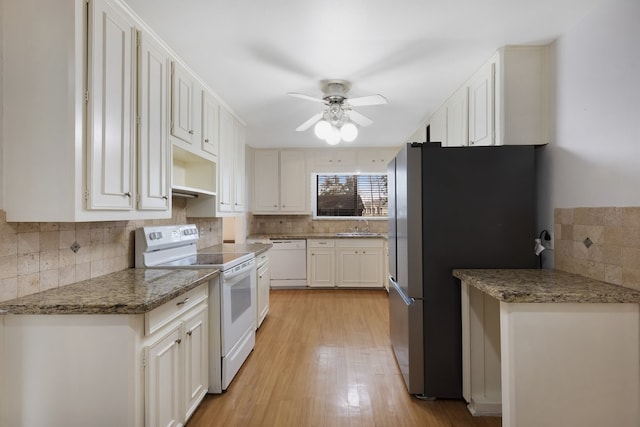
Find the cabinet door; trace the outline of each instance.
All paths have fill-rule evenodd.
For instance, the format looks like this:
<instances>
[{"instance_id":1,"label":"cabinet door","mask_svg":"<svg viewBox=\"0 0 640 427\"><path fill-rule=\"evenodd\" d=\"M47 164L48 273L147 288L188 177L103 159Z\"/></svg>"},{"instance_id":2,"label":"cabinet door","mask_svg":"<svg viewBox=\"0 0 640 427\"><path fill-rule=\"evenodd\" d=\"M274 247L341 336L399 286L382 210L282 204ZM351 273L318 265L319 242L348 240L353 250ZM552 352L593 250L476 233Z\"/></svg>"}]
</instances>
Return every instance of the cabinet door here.
<instances>
[{"instance_id":1,"label":"cabinet door","mask_svg":"<svg viewBox=\"0 0 640 427\"><path fill-rule=\"evenodd\" d=\"M446 117L447 129L447 142L446 146L454 147L457 146L468 146L468 91L467 87L463 87L450 99L446 106L447 118Z\"/></svg>"},{"instance_id":2,"label":"cabinet door","mask_svg":"<svg viewBox=\"0 0 640 427\"><path fill-rule=\"evenodd\" d=\"M379 249L368 248L360 250L360 286L367 287L382 287L382 251Z\"/></svg>"},{"instance_id":3,"label":"cabinet door","mask_svg":"<svg viewBox=\"0 0 640 427\"><path fill-rule=\"evenodd\" d=\"M259 327L266 316L269 310L270 276L270 266L268 261L256 271L258 276L257 281L258 290L257 295L257 318L256 327Z\"/></svg>"},{"instance_id":4,"label":"cabinet door","mask_svg":"<svg viewBox=\"0 0 640 427\"><path fill-rule=\"evenodd\" d=\"M334 263L335 257L335 251L332 249L312 248L310 252L308 264L309 274L308 282L310 287L335 287L335 267Z\"/></svg>"},{"instance_id":5,"label":"cabinet door","mask_svg":"<svg viewBox=\"0 0 640 427\"><path fill-rule=\"evenodd\" d=\"M360 285L360 257L359 250L351 249L337 249L337 261L338 265L337 267L338 281L337 285L343 287L356 287Z\"/></svg>"},{"instance_id":6,"label":"cabinet door","mask_svg":"<svg viewBox=\"0 0 640 427\"><path fill-rule=\"evenodd\" d=\"M196 111L196 105L200 105L195 101L196 93L199 88L191 74L176 62L172 62L172 71L171 130L171 134L185 142L193 147L197 141L200 141L200 116Z\"/></svg>"},{"instance_id":7,"label":"cabinet door","mask_svg":"<svg viewBox=\"0 0 640 427\"><path fill-rule=\"evenodd\" d=\"M307 191L308 189L306 177L306 159L305 152L301 151L280 151L280 203L282 212L307 212Z\"/></svg>"},{"instance_id":8,"label":"cabinet door","mask_svg":"<svg viewBox=\"0 0 640 427\"><path fill-rule=\"evenodd\" d=\"M494 83L495 63L491 62L482 67L469 83L469 145L479 146L494 145Z\"/></svg>"},{"instance_id":9,"label":"cabinet door","mask_svg":"<svg viewBox=\"0 0 640 427\"><path fill-rule=\"evenodd\" d=\"M180 327L175 327L152 345L145 348L146 361L145 376L145 423L146 427L165 426L182 426L181 420L180 399L182 394L181 371L182 362L180 349L182 332Z\"/></svg>"},{"instance_id":10,"label":"cabinet door","mask_svg":"<svg viewBox=\"0 0 640 427\"><path fill-rule=\"evenodd\" d=\"M279 152L276 150L258 150L254 152L254 185L253 190L254 204L253 208L255 212L278 212L280 203L279 196Z\"/></svg>"},{"instance_id":11,"label":"cabinet door","mask_svg":"<svg viewBox=\"0 0 640 427\"><path fill-rule=\"evenodd\" d=\"M241 123L234 119L234 137L233 141L234 161L233 173L234 177L233 182L233 212L244 212L245 208L245 128Z\"/></svg>"},{"instance_id":12,"label":"cabinet door","mask_svg":"<svg viewBox=\"0 0 640 427\"><path fill-rule=\"evenodd\" d=\"M447 125L447 110L446 105L442 105L429 119L430 141L433 142L440 142L442 146L448 146Z\"/></svg>"},{"instance_id":13,"label":"cabinet door","mask_svg":"<svg viewBox=\"0 0 640 427\"><path fill-rule=\"evenodd\" d=\"M138 32L139 43L138 52L138 88L139 92L138 105L138 190L139 197L138 209L145 210L168 210L170 206L169 190L170 184L169 178L168 135L167 121L168 89L169 80L168 73L169 54L149 36Z\"/></svg>"},{"instance_id":14,"label":"cabinet door","mask_svg":"<svg viewBox=\"0 0 640 427\"><path fill-rule=\"evenodd\" d=\"M233 210L232 198L233 198L233 184L234 152L233 148L234 140L234 120L232 115L221 106L219 109L219 137L220 145L218 167L219 165L219 185L218 190L219 210L223 212L229 212Z\"/></svg>"},{"instance_id":15,"label":"cabinet door","mask_svg":"<svg viewBox=\"0 0 640 427\"><path fill-rule=\"evenodd\" d=\"M124 11L110 2L98 0L89 3L90 8L89 37L90 53L88 75L89 98L88 113L88 186L87 209L132 210L134 205L133 183L134 171L133 163L134 155L134 129L133 125L134 103L135 56L134 52L135 34L133 21Z\"/></svg>"},{"instance_id":16,"label":"cabinet door","mask_svg":"<svg viewBox=\"0 0 640 427\"><path fill-rule=\"evenodd\" d=\"M185 333L183 342L185 367L184 371L185 391L185 414L184 421L190 417L206 394L208 389L209 372L208 343L208 305L203 305L191 316L186 320L184 325Z\"/></svg>"},{"instance_id":17,"label":"cabinet door","mask_svg":"<svg viewBox=\"0 0 640 427\"><path fill-rule=\"evenodd\" d=\"M217 157L219 150L219 137L218 133L219 129L218 120L218 112L219 104L213 95L204 89L202 92L202 150L211 154Z\"/></svg>"}]
</instances>

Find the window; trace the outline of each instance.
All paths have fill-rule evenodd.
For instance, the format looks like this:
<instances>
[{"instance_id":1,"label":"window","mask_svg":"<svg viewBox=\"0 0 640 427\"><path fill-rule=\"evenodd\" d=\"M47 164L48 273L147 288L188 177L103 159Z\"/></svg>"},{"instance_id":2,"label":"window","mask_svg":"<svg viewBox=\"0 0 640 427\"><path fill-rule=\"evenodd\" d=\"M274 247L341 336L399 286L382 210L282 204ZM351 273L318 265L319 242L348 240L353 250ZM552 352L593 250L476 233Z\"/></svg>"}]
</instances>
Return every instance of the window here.
<instances>
[{"instance_id":1,"label":"window","mask_svg":"<svg viewBox=\"0 0 640 427\"><path fill-rule=\"evenodd\" d=\"M371 219L386 219L388 215L387 174L314 174L314 218L342 218L361 217Z\"/></svg>"}]
</instances>

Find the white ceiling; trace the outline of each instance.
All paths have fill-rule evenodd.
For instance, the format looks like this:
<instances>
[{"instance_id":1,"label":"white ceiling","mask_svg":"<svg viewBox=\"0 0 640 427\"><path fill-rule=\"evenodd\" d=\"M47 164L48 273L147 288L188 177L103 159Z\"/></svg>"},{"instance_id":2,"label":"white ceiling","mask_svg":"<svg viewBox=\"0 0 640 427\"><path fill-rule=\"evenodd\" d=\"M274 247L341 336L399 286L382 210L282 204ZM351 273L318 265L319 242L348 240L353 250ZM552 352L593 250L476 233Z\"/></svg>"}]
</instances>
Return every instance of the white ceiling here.
<instances>
[{"instance_id":1,"label":"white ceiling","mask_svg":"<svg viewBox=\"0 0 640 427\"><path fill-rule=\"evenodd\" d=\"M234 111L247 124L247 144L256 147L296 147L327 146L313 135L313 130L295 132L296 127L323 108L321 104L287 96L286 92L296 92L321 97L319 81L323 79L345 79L352 82L351 97L380 93L388 99L389 105L360 107L356 110L374 120L374 124L362 130L352 146L396 146L405 141L432 112L498 47L508 44L548 43L574 26L599 0L315 0L124 0Z\"/></svg>"}]
</instances>

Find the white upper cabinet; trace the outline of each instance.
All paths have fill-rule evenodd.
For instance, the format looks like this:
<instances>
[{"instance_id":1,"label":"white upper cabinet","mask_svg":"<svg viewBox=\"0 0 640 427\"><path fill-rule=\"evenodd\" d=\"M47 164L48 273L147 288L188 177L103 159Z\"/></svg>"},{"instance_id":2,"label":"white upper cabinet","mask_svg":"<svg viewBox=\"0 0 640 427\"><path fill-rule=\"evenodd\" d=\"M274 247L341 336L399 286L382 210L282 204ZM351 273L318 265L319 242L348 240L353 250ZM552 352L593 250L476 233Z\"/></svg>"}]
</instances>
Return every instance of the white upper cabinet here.
<instances>
[{"instance_id":1,"label":"white upper cabinet","mask_svg":"<svg viewBox=\"0 0 640 427\"><path fill-rule=\"evenodd\" d=\"M468 96L469 100L468 105L469 110L468 129L468 145L483 146L494 145L495 141L494 124L494 98L495 90L494 86L495 66L495 62L489 62L482 67L472 78L468 85Z\"/></svg>"},{"instance_id":2,"label":"white upper cabinet","mask_svg":"<svg viewBox=\"0 0 640 427\"><path fill-rule=\"evenodd\" d=\"M229 111L222 107L219 107L219 144L218 211L222 213L239 213L244 212L245 160L245 133L244 128L241 123L237 121Z\"/></svg>"},{"instance_id":3,"label":"white upper cabinet","mask_svg":"<svg viewBox=\"0 0 640 427\"><path fill-rule=\"evenodd\" d=\"M134 205L134 156L135 138L134 134L135 76L135 32L133 20L122 10L106 1L94 1L89 4L89 42L91 55L88 62L88 83L90 99L88 106L88 156L87 169L89 182L87 205L88 209L109 209L132 210Z\"/></svg>"},{"instance_id":4,"label":"white upper cabinet","mask_svg":"<svg viewBox=\"0 0 640 427\"><path fill-rule=\"evenodd\" d=\"M272 214L276 213L297 214L309 214L308 203L308 183L306 169L306 156L304 151L294 150L255 150L254 155L254 162L253 211L257 214Z\"/></svg>"},{"instance_id":5,"label":"white upper cabinet","mask_svg":"<svg viewBox=\"0 0 640 427\"><path fill-rule=\"evenodd\" d=\"M201 132L201 117L200 113L201 107L201 95L202 89L193 75L185 69L177 62L172 62L172 90L171 113L171 134L178 139L192 147L196 147L200 144Z\"/></svg>"},{"instance_id":6,"label":"white upper cabinet","mask_svg":"<svg viewBox=\"0 0 640 427\"><path fill-rule=\"evenodd\" d=\"M139 67L135 41L138 22L118 0L62 0L54 2L23 0L3 4L4 78L3 110L5 119L4 132L3 180L11 185L5 185L4 207L9 221L58 222L167 218L171 215L168 202L164 199L167 169L142 156L163 156L167 146L159 148L160 140L138 150L136 135L137 90ZM156 87L150 97L161 96L163 88ZM141 174L149 179L145 182L137 182ZM152 123L156 133L163 124ZM157 119L158 111L150 111L153 116ZM154 163L153 169L143 170Z\"/></svg>"},{"instance_id":7,"label":"white upper cabinet","mask_svg":"<svg viewBox=\"0 0 640 427\"><path fill-rule=\"evenodd\" d=\"M280 213L280 173L279 150L257 150L254 152L253 197L253 211L258 214L267 213Z\"/></svg>"},{"instance_id":8,"label":"white upper cabinet","mask_svg":"<svg viewBox=\"0 0 640 427\"><path fill-rule=\"evenodd\" d=\"M218 116L219 104L215 97L205 90L202 90L202 134L201 138L202 144L202 150L212 155L217 159L219 148L219 127Z\"/></svg>"},{"instance_id":9,"label":"white upper cabinet","mask_svg":"<svg viewBox=\"0 0 640 427\"><path fill-rule=\"evenodd\" d=\"M441 139L431 139L435 141L443 142L443 146L468 146L468 87L463 87L457 91L447 103L445 108L446 114L445 138Z\"/></svg>"},{"instance_id":10,"label":"white upper cabinet","mask_svg":"<svg viewBox=\"0 0 640 427\"><path fill-rule=\"evenodd\" d=\"M364 172L386 172L388 163L394 158L397 152L395 150L383 149L369 149L365 150L358 150L356 155L357 163L357 171Z\"/></svg>"},{"instance_id":11,"label":"white upper cabinet","mask_svg":"<svg viewBox=\"0 0 640 427\"><path fill-rule=\"evenodd\" d=\"M233 162L234 166L233 175L234 190L233 199L233 212L244 212L245 208L245 143L246 139L245 128L239 121L234 118L233 123L234 134L233 145Z\"/></svg>"},{"instance_id":12,"label":"white upper cabinet","mask_svg":"<svg viewBox=\"0 0 640 427\"><path fill-rule=\"evenodd\" d=\"M548 59L548 46L506 46L501 48L468 79L428 120L432 130L431 141L442 141L444 146L527 145L541 145L549 142L548 129L549 78ZM446 135L442 134L442 115L446 113Z\"/></svg>"},{"instance_id":13,"label":"white upper cabinet","mask_svg":"<svg viewBox=\"0 0 640 427\"><path fill-rule=\"evenodd\" d=\"M167 118L169 75L169 53L158 43L152 38L139 31L138 36L138 140L139 153L138 164L138 190L139 196L138 209L147 210L167 210L170 206L170 157L169 152Z\"/></svg>"}]
</instances>

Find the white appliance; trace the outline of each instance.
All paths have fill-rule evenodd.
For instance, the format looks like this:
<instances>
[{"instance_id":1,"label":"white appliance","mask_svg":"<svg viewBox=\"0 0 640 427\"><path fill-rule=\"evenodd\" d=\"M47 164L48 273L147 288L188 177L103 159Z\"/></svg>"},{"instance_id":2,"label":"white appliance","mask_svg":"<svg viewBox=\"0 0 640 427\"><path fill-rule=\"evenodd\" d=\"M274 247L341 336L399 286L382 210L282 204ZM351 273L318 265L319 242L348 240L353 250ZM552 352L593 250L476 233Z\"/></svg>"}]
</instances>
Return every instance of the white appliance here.
<instances>
[{"instance_id":1,"label":"white appliance","mask_svg":"<svg viewBox=\"0 0 640 427\"><path fill-rule=\"evenodd\" d=\"M184 225L143 227L136 230L136 268L216 268L221 270L219 283L211 282L209 292L209 359L210 393L220 393L227 388L255 345L256 315L256 265L254 253L197 253L198 230L194 224Z\"/></svg>"},{"instance_id":2,"label":"white appliance","mask_svg":"<svg viewBox=\"0 0 640 427\"><path fill-rule=\"evenodd\" d=\"M273 246L270 251L271 277L271 288L298 288L307 287L306 260L306 239L270 239Z\"/></svg>"}]
</instances>

